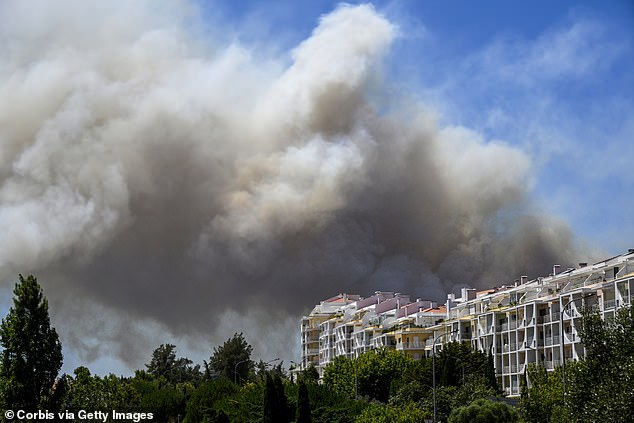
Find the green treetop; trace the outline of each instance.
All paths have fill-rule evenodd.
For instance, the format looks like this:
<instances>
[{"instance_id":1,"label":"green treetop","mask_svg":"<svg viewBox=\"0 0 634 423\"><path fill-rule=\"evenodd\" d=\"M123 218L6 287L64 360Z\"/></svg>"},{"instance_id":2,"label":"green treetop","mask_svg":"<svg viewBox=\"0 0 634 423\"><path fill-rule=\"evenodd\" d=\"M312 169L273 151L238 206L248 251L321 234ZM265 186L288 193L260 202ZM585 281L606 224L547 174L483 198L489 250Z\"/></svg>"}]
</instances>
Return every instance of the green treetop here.
<instances>
[{"instance_id":1,"label":"green treetop","mask_svg":"<svg viewBox=\"0 0 634 423\"><path fill-rule=\"evenodd\" d=\"M6 409L17 409L29 410L46 409L49 405L55 380L62 365L62 351L57 332L51 327L48 311L48 303L35 277L31 275L26 278L19 274L19 282L15 285L13 305L0 325L0 344L3 348L0 355L0 399Z\"/></svg>"}]
</instances>

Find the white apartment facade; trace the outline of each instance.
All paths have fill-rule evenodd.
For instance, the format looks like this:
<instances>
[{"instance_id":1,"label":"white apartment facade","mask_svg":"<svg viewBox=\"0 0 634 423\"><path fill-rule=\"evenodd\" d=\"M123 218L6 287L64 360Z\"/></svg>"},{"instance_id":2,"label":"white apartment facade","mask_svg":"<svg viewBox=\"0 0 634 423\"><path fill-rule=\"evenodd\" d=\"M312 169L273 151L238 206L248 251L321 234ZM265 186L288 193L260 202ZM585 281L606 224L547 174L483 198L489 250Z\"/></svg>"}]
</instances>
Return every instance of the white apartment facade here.
<instances>
[{"instance_id":1,"label":"white apartment facade","mask_svg":"<svg viewBox=\"0 0 634 423\"><path fill-rule=\"evenodd\" d=\"M519 395L521 377L528 363L540 363L550 370L562 364L564 360L576 360L585 354L578 332L582 308L591 307L598 309L604 318L611 318L619 307L631 305L634 300L634 249L626 253L594 264L580 263L578 267L562 271L556 264L550 276L528 281L525 276L509 285L478 292L472 289L463 289L459 298L450 293L444 307L427 300L410 301L409 297L398 293L378 291L368 298L344 294L319 303L309 315L302 318L302 356L301 369L315 364L321 375L326 365L339 355L353 357L371 349L384 346L401 350L417 359L430 353L435 339L437 350L443 342L467 342L480 351L494 353L496 371L501 387L507 395Z\"/></svg>"}]
</instances>

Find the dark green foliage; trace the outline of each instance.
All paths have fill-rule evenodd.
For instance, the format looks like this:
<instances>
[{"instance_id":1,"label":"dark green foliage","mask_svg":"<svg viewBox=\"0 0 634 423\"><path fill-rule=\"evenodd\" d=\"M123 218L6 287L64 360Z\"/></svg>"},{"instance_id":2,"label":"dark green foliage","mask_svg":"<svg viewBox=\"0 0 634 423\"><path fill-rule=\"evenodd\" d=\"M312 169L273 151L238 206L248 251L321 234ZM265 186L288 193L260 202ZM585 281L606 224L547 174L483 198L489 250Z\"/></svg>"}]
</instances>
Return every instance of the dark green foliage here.
<instances>
[{"instance_id":1,"label":"dark green foliage","mask_svg":"<svg viewBox=\"0 0 634 423\"><path fill-rule=\"evenodd\" d=\"M155 421L162 421L167 422L176 421L178 416L184 416L187 399L194 389L191 384L182 384L174 385L169 383L162 377L156 378L144 371L137 371L134 378L130 379L130 384L139 395L138 411L153 413Z\"/></svg>"},{"instance_id":2,"label":"dark green foliage","mask_svg":"<svg viewBox=\"0 0 634 423\"><path fill-rule=\"evenodd\" d=\"M604 321L597 311L585 311L581 320L580 331L581 338L586 350L586 358L576 362L568 361L566 367L566 400L564 404L563 371L561 367L552 372L547 373L543 368L531 366L527 374L527 385L522 394L521 403L523 418L530 422L584 422L591 421L630 422L633 414L632 403L634 396L634 310L630 307L625 307L617 311L615 318Z\"/></svg>"},{"instance_id":3,"label":"dark green foliage","mask_svg":"<svg viewBox=\"0 0 634 423\"><path fill-rule=\"evenodd\" d=\"M289 412L288 401L284 391L283 383L280 377L276 375L271 376L268 372L265 378L265 391L263 405L263 423L285 423L290 421Z\"/></svg>"},{"instance_id":4,"label":"dark green foliage","mask_svg":"<svg viewBox=\"0 0 634 423\"><path fill-rule=\"evenodd\" d=\"M485 372L485 376L487 381L488 386L492 388L497 394L502 392L498 385L496 374L495 375L494 357L490 348L487 355L487 364Z\"/></svg>"},{"instance_id":5,"label":"dark green foliage","mask_svg":"<svg viewBox=\"0 0 634 423\"><path fill-rule=\"evenodd\" d=\"M468 344L464 343L452 342L444 345L442 350L437 354L436 359L437 382L441 385L456 386L460 386L463 382L463 375L472 375L477 374L485 376L488 384L494 389L497 389L495 375L493 366L492 355L487 355L479 351L473 351Z\"/></svg>"},{"instance_id":6,"label":"dark green foliage","mask_svg":"<svg viewBox=\"0 0 634 423\"><path fill-rule=\"evenodd\" d=\"M603 321L597 312L584 313L580 334L586 350L586 359L573 366L567 367L567 406L570 421L576 422L595 421L629 422L634 414L632 403L634 396L634 307L625 307L618 310L614 318Z\"/></svg>"},{"instance_id":7,"label":"dark green foliage","mask_svg":"<svg viewBox=\"0 0 634 423\"><path fill-rule=\"evenodd\" d=\"M521 408L524 419L530 422L557 422L552 416L560 414L563 406L563 382L561 367L552 372L548 372L543 366L530 365L526 373L527 387L530 383L530 389L526 388L521 397Z\"/></svg>"},{"instance_id":8,"label":"dark green foliage","mask_svg":"<svg viewBox=\"0 0 634 423\"><path fill-rule=\"evenodd\" d=\"M336 356L333 361L328 364L324 370L323 381L324 385L336 393L344 396L348 398L354 398L355 388L355 361L344 356Z\"/></svg>"},{"instance_id":9,"label":"dark green foliage","mask_svg":"<svg viewBox=\"0 0 634 423\"><path fill-rule=\"evenodd\" d=\"M210 410L207 415L203 418L202 423L230 423L229 417L228 417L224 411L220 410Z\"/></svg>"},{"instance_id":10,"label":"dark green foliage","mask_svg":"<svg viewBox=\"0 0 634 423\"><path fill-rule=\"evenodd\" d=\"M297 414L296 423L312 423L310 405L307 386L303 379L300 379L299 383L297 401Z\"/></svg>"},{"instance_id":11,"label":"dark green foliage","mask_svg":"<svg viewBox=\"0 0 634 423\"><path fill-rule=\"evenodd\" d=\"M319 382L319 373L315 366L312 364L298 374L298 381L301 380L307 384L315 384Z\"/></svg>"},{"instance_id":12,"label":"dark green foliage","mask_svg":"<svg viewBox=\"0 0 634 423\"><path fill-rule=\"evenodd\" d=\"M176 349L175 345L169 344L163 344L154 350L150 363L145 365L148 373L157 378L162 377L170 383L174 384L187 382L197 385L200 381L202 377L199 365L192 366L192 361L187 358L176 358Z\"/></svg>"},{"instance_id":13,"label":"dark green foliage","mask_svg":"<svg viewBox=\"0 0 634 423\"><path fill-rule=\"evenodd\" d=\"M418 423L423 421L432 417L430 414L425 412L419 408L413 403L409 403L397 406L385 405L373 403L367 406L360 415L356 418L355 423Z\"/></svg>"},{"instance_id":14,"label":"dark green foliage","mask_svg":"<svg viewBox=\"0 0 634 423\"><path fill-rule=\"evenodd\" d=\"M456 408L451 414L449 418L449 423L513 423L518 421L519 417L517 412L513 407L501 402L495 402L483 399L480 399L475 401L468 406Z\"/></svg>"},{"instance_id":15,"label":"dark green foliage","mask_svg":"<svg viewBox=\"0 0 634 423\"><path fill-rule=\"evenodd\" d=\"M397 382L407 371L410 367L414 366L414 360L408 356L397 351L388 349L378 349L362 355L359 360L358 379L358 390L359 396L365 397L385 403L389 402L390 390L392 384Z\"/></svg>"},{"instance_id":16,"label":"dark green foliage","mask_svg":"<svg viewBox=\"0 0 634 423\"><path fill-rule=\"evenodd\" d=\"M222 346L214 348L214 351L209 363L205 363L208 377L212 371L221 376L239 383L247 381L254 364L251 360L252 347L246 341L242 333L235 333L232 338L228 339Z\"/></svg>"},{"instance_id":17,"label":"dark green foliage","mask_svg":"<svg viewBox=\"0 0 634 423\"><path fill-rule=\"evenodd\" d=\"M202 421L206 418L210 419L214 418L218 419L217 413L214 408L218 402L237 393L238 389L236 385L226 379L215 380L203 382L192 394L186 406L185 423L194 423Z\"/></svg>"},{"instance_id":18,"label":"dark green foliage","mask_svg":"<svg viewBox=\"0 0 634 423\"><path fill-rule=\"evenodd\" d=\"M66 393L64 397L64 404L63 409L74 412L81 410L123 410L128 411L138 407L142 399L136 390L131 386L129 382L122 379L111 374L103 378L95 375L91 375L89 369L85 367L78 367L74 372L74 378L66 375L60 379L61 384L66 385Z\"/></svg>"},{"instance_id":19,"label":"dark green foliage","mask_svg":"<svg viewBox=\"0 0 634 423\"><path fill-rule=\"evenodd\" d=\"M31 275L26 278L19 274L19 282L15 285L13 304L0 326L0 344L3 349L0 353L0 400L5 409L24 410L52 409L53 386L62 364L62 352L57 333L50 325L48 310L48 303L36 278Z\"/></svg>"},{"instance_id":20,"label":"dark green foliage","mask_svg":"<svg viewBox=\"0 0 634 423\"><path fill-rule=\"evenodd\" d=\"M249 382L239 387L234 395L227 395L218 401L214 403L214 409L223 411L228 416L230 421L235 422L260 422L262 421L265 384L262 380L255 382Z\"/></svg>"},{"instance_id":21,"label":"dark green foliage","mask_svg":"<svg viewBox=\"0 0 634 423\"><path fill-rule=\"evenodd\" d=\"M357 359L351 359L341 356L336 358L324 371L323 384L338 393L353 398L355 393L355 371L358 390L358 396L387 403L389 399L392 384L398 384L403 375L409 374L416 365L413 359L397 351L386 349L380 349L363 354Z\"/></svg>"}]
</instances>

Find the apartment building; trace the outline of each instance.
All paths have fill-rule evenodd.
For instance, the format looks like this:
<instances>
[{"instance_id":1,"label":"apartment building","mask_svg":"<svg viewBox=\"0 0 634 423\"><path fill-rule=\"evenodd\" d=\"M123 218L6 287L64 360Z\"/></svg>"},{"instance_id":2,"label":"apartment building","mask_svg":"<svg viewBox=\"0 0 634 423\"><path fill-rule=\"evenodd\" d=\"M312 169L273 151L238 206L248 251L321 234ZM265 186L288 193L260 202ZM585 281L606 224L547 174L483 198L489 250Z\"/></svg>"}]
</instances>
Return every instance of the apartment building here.
<instances>
[{"instance_id":1,"label":"apartment building","mask_svg":"<svg viewBox=\"0 0 634 423\"><path fill-rule=\"evenodd\" d=\"M412 302L409 296L394 292L378 291L371 296L364 298L358 295L342 294L321 302L314 308L308 316L304 316L301 323L302 357L299 369L304 369L313 364L322 375L324 367L338 356L355 357L370 350L385 347L401 350L418 360L425 354L426 340L434 334L431 327L446 318L446 308L432 301L419 299Z\"/></svg>"},{"instance_id":2,"label":"apartment building","mask_svg":"<svg viewBox=\"0 0 634 423\"><path fill-rule=\"evenodd\" d=\"M593 308L599 311L604 319L612 317L618 308L632 304L634 297L634 249L624 254L593 264L580 263L578 267L562 271L558 265L553 266L553 272L548 276L529 281L524 277L509 285L482 292L463 290L460 299L450 294L447 301L447 320L434 328L435 336L440 336L448 341L468 342L481 351L490 351L494 354L496 371L506 395L519 395L521 376L529 363L539 363L551 371L565 360L575 360L584 356L584 348L578 333L582 309Z\"/></svg>"},{"instance_id":3,"label":"apartment building","mask_svg":"<svg viewBox=\"0 0 634 423\"><path fill-rule=\"evenodd\" d=\"M321 375L326 365L339 355L354 357L371 349L385 347L401 350L416 359L430 355L433 347L440 349L445 342L469 342L474 349L494 354L496 372L501 386L507 395L519 395L520 378L528 364L539 363L551 370L562 364L563 360L576 360L585 354L578 333L582 309L590 307L599 310L604 318L611 318L618 308L632 304L634 297L634 249L626 253L594 264L580 263L578 267L563 270L556 264L551 275L528 281L528 277L522 277L510 284L486 290L462 289L460 297L450 293L444 306L422 298L412 302L408 296L399 293L378 291L366 299L358 295L341 294L317 305L309 315L302 318L301 328L302 350L301 369L315 364Z\"/></svg>"}]
</instances>

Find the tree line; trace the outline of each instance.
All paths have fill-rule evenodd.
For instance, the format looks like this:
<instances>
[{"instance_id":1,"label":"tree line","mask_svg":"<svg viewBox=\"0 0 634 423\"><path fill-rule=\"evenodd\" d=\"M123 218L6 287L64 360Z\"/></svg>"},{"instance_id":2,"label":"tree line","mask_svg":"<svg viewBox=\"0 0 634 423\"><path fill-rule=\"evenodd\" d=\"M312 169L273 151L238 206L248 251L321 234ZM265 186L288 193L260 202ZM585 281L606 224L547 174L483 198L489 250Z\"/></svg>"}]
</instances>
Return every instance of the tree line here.
<instances>
[{"instance_id":1,"label":"tree line","mask_svg":"<svg viewBox=\"0 0 634 423\"><path fill-rule=\"evenodd\" d=\"M281 361L275 363L252 359L252 348L241 333L236 333L221 345L214 348L210 358L199 365L184 357L178 357L176 345L162 344L155 349L144 368L136 371L133 376L93 375L87 367L80 366L71 374L59 375L63 359L58 334L50 325L47 300L34 276L20 277L14 291L13 305L0 326L0 419L7 421L3 413L7 410L47 410L55 414L53 421L71 421L67 418L57 418L57 412L77 413L81 410L130 412L130 422L141 413L152 413L152 421L197 423L226 422L310 422L319 423L420 422L433 419L433 368L431 358L416 360L398 351L387 349L373 350L354 358L339 356L325 368L321 380L316 368L288 372ZM456 423L477 421L496 422L619 421L630 415L634 369L634 335L632 310L623 309L613 321L605 322L596 314L588 314L583 321L582 336L588 352L588 359L568 365L564 400L562 371L548 372L539 367L531 367L524 376L519 408L500 402L492 355L472 350L467 344L449 343L435 356L437 419Z\"/></svg>"}]
</instances>

